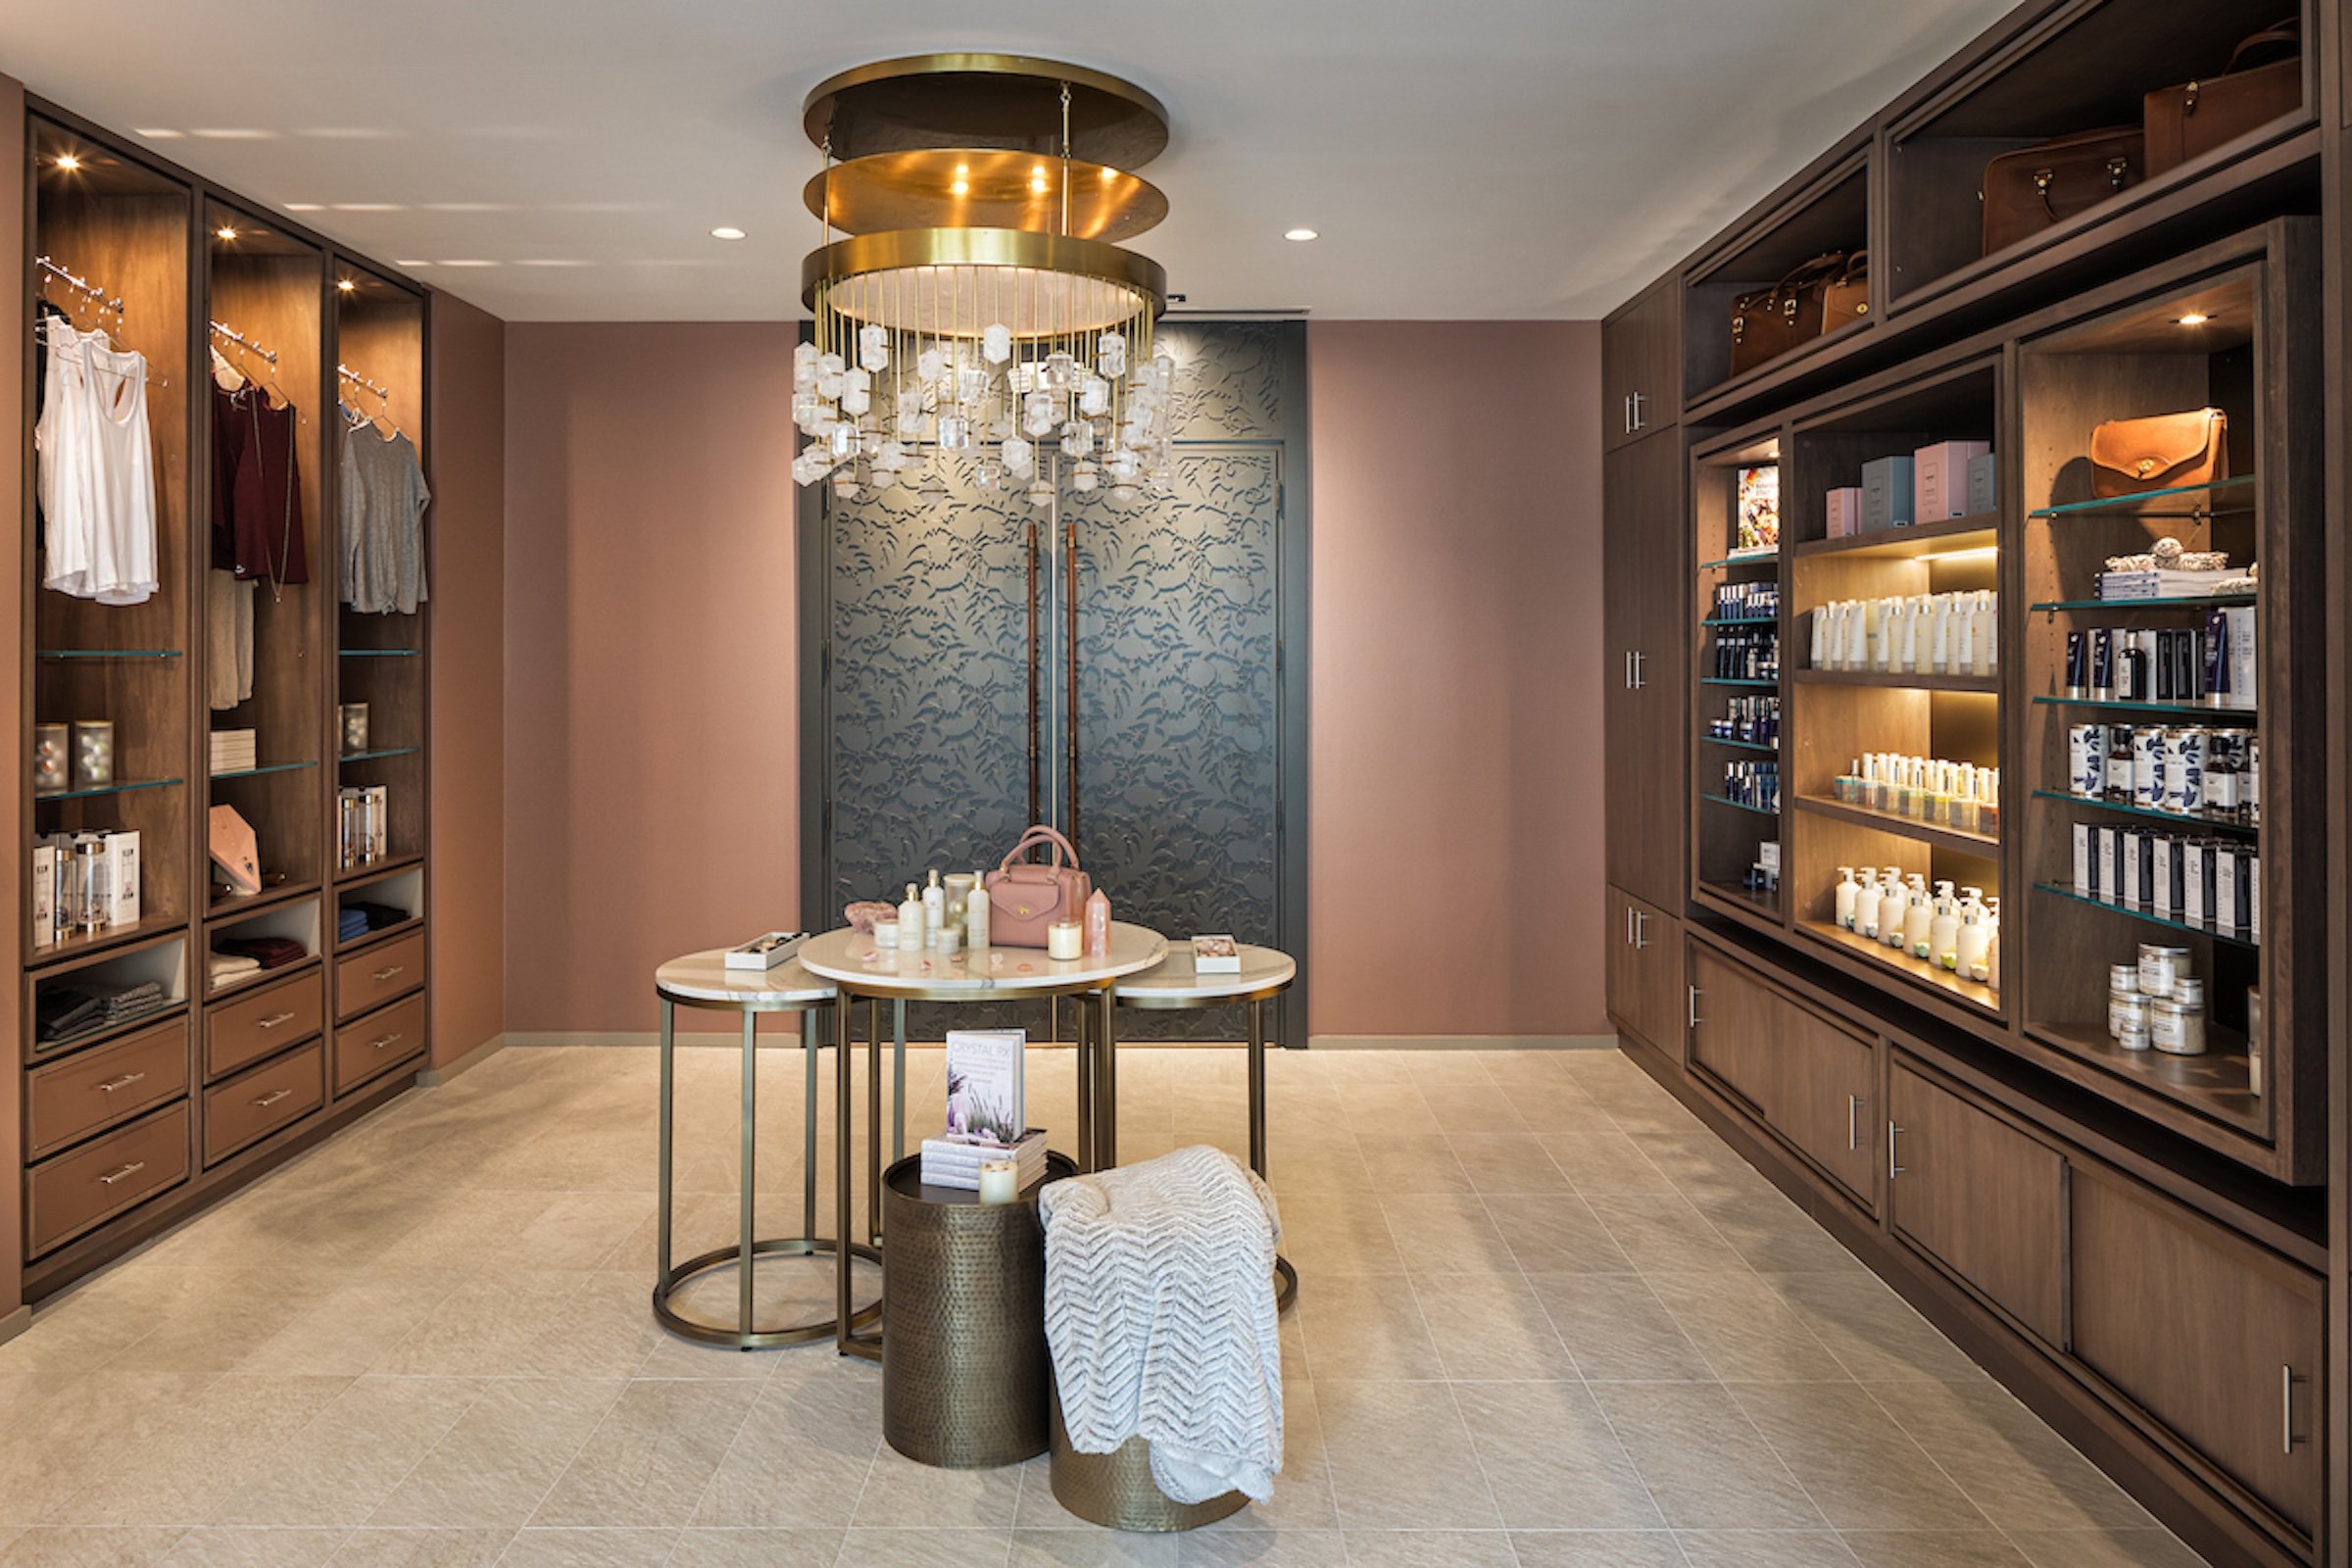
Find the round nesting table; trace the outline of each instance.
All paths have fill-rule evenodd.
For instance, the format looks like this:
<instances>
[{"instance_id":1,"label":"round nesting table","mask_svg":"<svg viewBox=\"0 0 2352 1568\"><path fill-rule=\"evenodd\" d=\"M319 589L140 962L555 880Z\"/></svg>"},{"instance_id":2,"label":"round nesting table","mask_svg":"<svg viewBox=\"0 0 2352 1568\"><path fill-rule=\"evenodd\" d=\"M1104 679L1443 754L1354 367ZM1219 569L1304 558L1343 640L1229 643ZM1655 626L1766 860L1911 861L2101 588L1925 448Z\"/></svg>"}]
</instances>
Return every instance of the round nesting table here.
<instances>
[{"instance_id":1,"label":"round nesting table","mask_svg":"<svg viewBox=\"0 0 2352 1568\"><path fill-rule=\"evenodd\" d=\"M1108 1071L1115 1038L1113 987L1119 980L1161 964L1169 948L1158 932L1114 920L1107 956L1054 960L1041 949L996 947L946 955L926 951L878 948L870 934L844 928L813 936L800 948L796 961L810 975L836 987L836 1190L838 1231L846 1239L852 1232L853 1072L849 1040L849 1012L857 1001L961 1003L1092 995L1098 1005L1079 1007L1076 1166L1083 1173L1108 1163L1095 1142L1102 1121L1101 1071ZM840 1352L879 1360L879 1340L856 1334L850 1311L852 1253L837 1253L836 1346ZM881 1183L880 1095L873 1093L868 1103L868 1188L878 1194ZM869 1029L869 1080L879 1088L879 1030ZM879 1202L872 1204L869 1220L879 1215Z\"/></svg>"},{"instance_id":2,"label":"round nesting table","mask_svg":"<svg viewBox=\"0 0 2352 1568\"><path fill-rule=\"evenodd\" d=\"M813 1343L870 1323L880 1316L879 1300L853 1314L848 1306L851 1258L880 1262L878 1250L850 1243L846 1214L837 1239L816 1236L817 1095L817 1010L831 1007L840 1015L836 987L792 959L765 971L727 970L719 949L671 959L656 970L655 989L661 1004L660 1063L658 1275L652 1298L655 1317L667 1331L694 1342L749 1350ZM675 1009L680 1006L738 1012L742 1019L740 1232L737 1243L674 1264L672 1251ZM760 1239L756 1236L757 1015L765 1011L802 1014L806 1082L803 1231L793 1238ZM754 1320L755 1262L761 1257L810 1258L831 1255L839 1259L838 1316L790 1326L760 1328ZM738 1316L732 1327L688 1317L671 1304L675 1291L699 1276L727 1265L739 1265Z\"/></svg>"},{"instance_id":3,"label":"round nesting table","mask_svg":"<svg viewBox=\"0 0 2352 1568\"><path fill-rule=\"evenodd\" d=\"M1199 973L1190 947L1176 947L1159 966L1122 978L1114 988L1115 1004L1151 1010L1193 1009L1237 1003L1246 1004L1248 1023L1248 1114L1250 1166L1261 1179L1267 1176L1265 1004L1289 988L1297 976L1296 960L1275 949L1238 944L1239 972ZM1116 1115L1115 1063L1106 1060L1100 1074L1102 1082L1095 1123L1098 1149L1111 1152L1102 1163L1115 1164ZM1287 1309L1295 1299L1298 1281L1293 1264L1278 1255L1275 1262L1278 1308Z\"/></svg>"}]
</instances>

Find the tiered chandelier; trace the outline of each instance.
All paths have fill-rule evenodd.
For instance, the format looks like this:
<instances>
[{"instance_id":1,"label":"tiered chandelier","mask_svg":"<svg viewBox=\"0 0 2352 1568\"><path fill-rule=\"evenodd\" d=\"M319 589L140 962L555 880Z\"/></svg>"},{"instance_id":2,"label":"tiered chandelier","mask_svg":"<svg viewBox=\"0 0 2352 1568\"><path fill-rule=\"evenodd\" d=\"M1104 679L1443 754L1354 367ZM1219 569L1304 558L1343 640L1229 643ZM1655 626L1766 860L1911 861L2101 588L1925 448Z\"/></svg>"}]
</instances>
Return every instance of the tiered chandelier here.
<instances>
[{"instance_id":1,"label":"tiered chandelier","mask_svg":"<svg viewBox=\"0 0 2352 1568\"><path fill-rule=\"evenodd\" d=\"M805 103L805 127L828 160L805 193L827 241L804 262L804 301L814 314L814 338L795 352L794 419L810 440L793 464L800 484L829 483L844 501L902 486L929 501L947 496L946 466L963 460L975 481L1050 507L1062 489L1125 500L1168 482L1175 361L1152 336L1167 299L1162 269L1114 243L1153 227L1168 211L1164 195L1132 172L1166 146L1166 111L1139 87L1082 68L1010 55L938 55L888 61L848 72L819 85Z\"/></svg>"}]
</instances>

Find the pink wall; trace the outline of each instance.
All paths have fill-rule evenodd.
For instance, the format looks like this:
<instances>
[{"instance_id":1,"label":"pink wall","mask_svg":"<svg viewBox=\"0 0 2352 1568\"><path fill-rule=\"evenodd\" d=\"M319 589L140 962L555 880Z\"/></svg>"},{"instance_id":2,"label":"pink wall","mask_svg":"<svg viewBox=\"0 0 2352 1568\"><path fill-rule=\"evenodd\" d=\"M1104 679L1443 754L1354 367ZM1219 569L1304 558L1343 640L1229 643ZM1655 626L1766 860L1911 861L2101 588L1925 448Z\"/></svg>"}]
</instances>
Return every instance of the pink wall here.
<instances>
[{"instance_id":1,"label":"pink wall","mask_svg":"<svg viewBox=\"0 0 2352 1568\"><path fill-rule=\"evenodd\" d=\"M446 1066L500 1035L505 1029L506 942L505 727L505 323L468 304L441 294L432 309L433 511L431 824L432 1065Z\"/></svg>"},{"instance_id":2,"label":"pink wall","mask_svg":"<svg viewBox=\"0 0 2352 1568\"><path fill-rule=\"evenodd\" d=\"M1589 322L1321 322L1308 329L1313 504L1308 916L1314 976L1311 1028L1316 1035L1604 1034L1598 324ZM1392 977L1400 960L1433 978L1400 991ZM1399 897L1428 924L1398 932Z\"/></svg>"},{"instance_id":3,"label":"pink wall","mask_svg":"<svg viewBox=\"0 0 2352 1568\"><path fill-rule=\"evenodd\" d=\"M507 333L507 1006L510 1031L648 1031L657 1023L650 972L661 958L794 921L799 905L796 584L788 324L515 324Z\"/></svg>"},{"instance_id":4,"label":"pink wall","mask_svg":"<svg viewBox=\"0 0 2352 1568\"><path fill-rule=\"evenodd\" d=\"M1597 327L1588 323L1318 323L1309 329L1313 483L1309 902L1315 982L1309 1030L1320 1035L1602 1034ZM516 1032L645 1032L656 1021L649 975L658 959L798 917L797 684L788 325L513 324L507 334L507 641L508 1029ZM1391 938L1401 882L1433 922L1401 945ZM1405 429L1403 409L1458 406L1450 429ZM1439 859L1459 910L1404 867ZM1437 975L1400 992L1389 967L1405 956ZM1498 453L1486 439L1502 414L1514 434Z\"/></svg>"}]
</instances>

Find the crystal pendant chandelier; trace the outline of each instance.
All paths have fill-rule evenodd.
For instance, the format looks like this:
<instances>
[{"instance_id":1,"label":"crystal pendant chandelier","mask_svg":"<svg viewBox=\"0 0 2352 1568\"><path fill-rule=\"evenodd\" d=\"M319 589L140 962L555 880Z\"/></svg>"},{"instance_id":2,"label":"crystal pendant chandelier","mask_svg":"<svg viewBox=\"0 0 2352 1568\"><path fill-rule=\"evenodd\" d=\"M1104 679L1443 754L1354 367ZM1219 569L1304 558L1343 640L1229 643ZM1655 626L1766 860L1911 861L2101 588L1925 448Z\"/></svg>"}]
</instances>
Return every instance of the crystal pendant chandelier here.
<instances>
[{"instance_id":1,"label":"crystal pendant chandelier","mask_svg":"<svg viewBox=\"0 0 2352 1568\"><path fill-rule=\"evenodd\" d=\"M804 300L814 316L813 341L799 345L794 361L794 421L809 439L792 466L800 484L829 483L844 501L902 486L933 501L947 496L947 465L963 461L975 481L1049 507L1063 490L1126 500L1168 483L1175 360L1152 335L1165 303L1165 275L1156 264L1116 244L1164 218L1165 197L1131 172L1165 148L1166 112L1142 89L1086 69L1021 57L950 54L890 61L849 72L818 86L804 107L807 129L828 160L805 194L827 241L804 263Z\"/></svg>"}]
</instances>

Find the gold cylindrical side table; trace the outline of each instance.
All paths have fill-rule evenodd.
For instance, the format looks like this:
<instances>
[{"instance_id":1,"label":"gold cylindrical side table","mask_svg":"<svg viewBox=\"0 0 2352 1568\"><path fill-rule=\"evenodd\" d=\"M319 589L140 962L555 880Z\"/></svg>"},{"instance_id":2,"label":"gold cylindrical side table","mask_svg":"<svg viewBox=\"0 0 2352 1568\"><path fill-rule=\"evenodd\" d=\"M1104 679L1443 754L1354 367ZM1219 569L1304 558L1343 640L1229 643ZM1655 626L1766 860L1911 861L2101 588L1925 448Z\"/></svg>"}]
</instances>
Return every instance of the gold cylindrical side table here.
<instances>
[{"instance_id":1,"label":"gold cylindrical side table","mask_svg":"<svg viewBox=\"0 0 2352 1568\"><path fill-rule=\"evenodd\" d=\"M883 1411L885 1439L895 1450L920 1463L962 1470L1013 1464L1046 1451L1050 1357L1044 1324L1045 1250L1037 1195L1045 1183L1076 1175L1075 1163L1063 1154L1048 1152L1046 1177L1012 1203L983 1204L975 1194L922 1185L919 1153L892 1164L884 1181Z\"/></svg>"},{"instance_id":2,"label":"gold cylindrical side table","mask_svg":"<svg viewBox=\"0 0 2352 1568\"><path fill-rule=\"evenodd\" d=\"M1051 1484L1054 1498L1069 1512L1096 1525L1128 1532L1164 1533L1194 1530L1234 1514L1250 1502L1247 1494L1238 1490L1197 1504L1180 1503L1163 1494L1151 1474L1149 1443L1140 1436L1132 1437L1109 1454L1081 1454L1071 1447L1056 1394L1050 1394Z\"/></svg>"}]
</instances>

